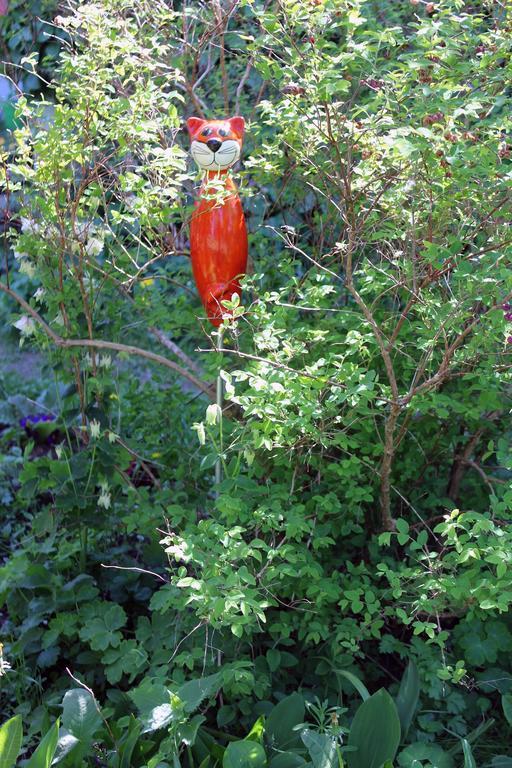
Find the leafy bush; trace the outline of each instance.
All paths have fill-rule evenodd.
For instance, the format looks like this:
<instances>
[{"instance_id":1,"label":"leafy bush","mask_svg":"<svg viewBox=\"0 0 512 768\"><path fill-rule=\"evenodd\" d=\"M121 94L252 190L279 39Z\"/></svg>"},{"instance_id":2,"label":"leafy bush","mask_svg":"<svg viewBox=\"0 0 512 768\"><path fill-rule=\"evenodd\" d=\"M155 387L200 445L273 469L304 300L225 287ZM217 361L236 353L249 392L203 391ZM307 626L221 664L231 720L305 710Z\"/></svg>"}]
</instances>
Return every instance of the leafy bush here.
<instances>
[{"instance_id":1,"label":"leafy bush","mask_svg":"<svg viewBox=\"0 0 512 768\"><path fill-rule=\"evenodd\" d=\"M15 667L2 679L6 712L31 716L27 744L49 731L69 682L64 667L91 689L107 723L121 721L120 731L105 736L112 766L139 743L139 726L129 718L135 696L177 694L199 678L220 674L216 710L176 723L191 743L199 727L224 729L222 749L288 694L336 707L347 693L349 740L359 738L360 749L345 759L358 768L395 759L393 749L376 762L366 753L375 725L359 727L350 676L362 672L370 690L396 692L405 669L418 668L422 700L397 764L438 763L444 753L462 754L467 765L503 765L510 733L489 714L510 692L510 446L508 422L512 309L509 116L510 22L500 9L486 3L386 4L382 13L367 0L197 5L173 9L163 2L103 0L79 6L59 22L74 43L63 50L50 100L19 99L15 152L3 155L3 183L17 215L9 234L17 266L0 283L23 343L38 347L55 379L29 413L16 384L6 382L6 454L23 465L20 488L12 494L3 537L18 544L0 569L0 594L8 613L3 626L6 659ZM180 127L186 115L242 111L250 125L240 183L250 231L251 273L245 280L243 304L232 301L220 338L206 326L189 271L187 231L194 181ZM251 738L221 752L206 744L213 761L279 759ZM340 757L325 740L296 733L300 759L327 766ZM225 389L224 417L217 419L213 381L220 367ZM164 758L141 746L134 764L155 766ZM223 481L214 488L212 466L221 460ZM53 418L43 426L28 418L42 410Z\"/></svg>"},{"instance_id":2,"label":"leafy bush","mask_svg":"<svg viewBox=\"0 0 512 768\"><path fill-rule=\"evenodd\" d=\"M294 768L302 766L309 768L363 768L391 765L398 751L398 765L453 766L452 754L463 753L465 768L474 764L471 742L477 735L464 739L449 752L425 742L417 742L399 750L415 712L419 693L417 671L410 664L402 681L396 704L384 688L371 695L354 675L350 678L363 697L363 702L357 709L349 728L342 726L347 709L340 707L328 707L327 702L309 702L296 692L282 699L257 720L244 739L234 739L207 728L203 714L194 714L198 708L214 696L221 685L221 673L189 681L174 692L157 683L145 682L129 694L139 712L121 718L112 726L89 689L77 688L67 691L62 702L62 730L57 719L25 765L32 768L41 765L79 766L88 754L100 753L105 765L116 766L140 764L141 759L150 767L185 764L189 768L198 765L214 768ZM13 767L22 743L22 719L17 715L0 728L0 757L5 768ZM310 722L303 722L307 713Z\"/></svg>"}]
</instances>

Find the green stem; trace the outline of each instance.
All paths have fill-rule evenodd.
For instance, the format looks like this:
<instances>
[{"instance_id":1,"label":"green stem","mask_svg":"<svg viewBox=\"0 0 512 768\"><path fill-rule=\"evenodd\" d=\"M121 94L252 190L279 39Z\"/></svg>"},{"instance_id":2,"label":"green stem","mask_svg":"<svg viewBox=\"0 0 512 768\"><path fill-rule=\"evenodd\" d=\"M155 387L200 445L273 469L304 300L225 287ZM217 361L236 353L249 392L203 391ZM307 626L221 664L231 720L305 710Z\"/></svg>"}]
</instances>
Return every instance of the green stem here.
<instances>
[{"instance_id":1,"label":"green stem","mask_svg":"<svg viewBox=\"0 0 512 768\"><path fill-rule=\"evenodd\" d=\"M84 497L87 494L89 487L91 479L94 466L96 450L96 444L94 444L93 447L88 476L84 493Z\"/></svg>"},{"instance_id":2,"label":"green stem","mask_svg":"<svg viewBox=\"0 0 512 768\"><path fill-rule=\"evenodd\" d=\"M80 570L82 574L86 572L87 557L88 539L88 529L86 525L81 525L80 530Z\"/></svg>"},{"instance_id":3,"label":"green stem","mask_svg":"<svg viewBox=\"0 0 512 768\"><path fill-rule=\"evenodd\" d=\"M223 394L223 382L219 372L216 384L216 402L219 412L219 433L220 451L215 466L215 482L217 489L222 480L222 460L221 455L223 451L223 433L222 416ZM217 346L218 350L222 349L222 329L219 329L219 333L217 341Z\"/></svg>"}]
</instances>

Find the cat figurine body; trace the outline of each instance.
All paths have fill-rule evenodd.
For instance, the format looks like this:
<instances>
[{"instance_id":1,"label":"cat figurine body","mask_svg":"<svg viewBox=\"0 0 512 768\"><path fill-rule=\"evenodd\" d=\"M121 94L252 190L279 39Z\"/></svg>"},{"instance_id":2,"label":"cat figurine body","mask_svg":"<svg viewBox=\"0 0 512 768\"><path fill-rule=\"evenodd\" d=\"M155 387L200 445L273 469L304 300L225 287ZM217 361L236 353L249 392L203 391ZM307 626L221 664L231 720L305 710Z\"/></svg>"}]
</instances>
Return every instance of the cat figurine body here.
<instances>
[{"instance_id":1,"label":"cat figurine body","mask_svg":"<svg viewBox=\"0 0 512 768\"><path fill-rule=\"evenodd\" d=\"M244 127L244 118L236 117L225 120L206 120L193 117L188 119L187 124L191 140L191 154L197 164L204 172L204 178L191 220L190 235L191 261L196 284L209 321L217 327L221 324L223 315L229 314L222 304L222 300L230 300L233 294L241 294L240 279L246 271L248 250L247 232L243 210L235 184L228 172L230 167L240 158Z\"/></svg>"}]
</instances>

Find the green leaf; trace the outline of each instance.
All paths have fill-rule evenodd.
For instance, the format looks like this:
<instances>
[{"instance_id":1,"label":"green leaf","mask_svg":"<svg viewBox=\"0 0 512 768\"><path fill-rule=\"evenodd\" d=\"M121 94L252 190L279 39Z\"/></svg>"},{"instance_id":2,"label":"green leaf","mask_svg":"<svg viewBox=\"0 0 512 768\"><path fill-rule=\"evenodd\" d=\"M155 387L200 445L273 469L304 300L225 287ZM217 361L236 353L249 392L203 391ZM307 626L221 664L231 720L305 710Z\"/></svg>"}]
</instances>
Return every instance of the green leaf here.
<instances>
[{"instance_id":1,"label":"green leaf","mask_svg":"<svg viewBox=\"0 0 512 768\"><path fill-rule=\"evenodd\" d=\"M273 672L279 668L281 660L281 656L280 652L276 649L272 649L267 650L266 658L270 671Z\"/></svg>"},{"instance_id":2,"label":"green leaf","mask_svg":"<svg viewBox=\"0 0 512 768\"><path fill-rule=\"evenodd\" d=\"M275 756L271 761L268 768L302 768L307 765L304 758L296 753L292 752L282 752Z\"/></svg>"},{"instance_id":3,"label":"green leaf","mask_svg":"<svg viewBox=\"0 0 512 768\"><path fill-rule=\"evenodd\" d=\"M265 752L263 748L260 744L250 741L240 741L236 742L231 742L228 746L224 754L223 761L223 768L265 768L267 762Z\"/></svg>"},{"instance_id":4,"label":"green leaf","mask_svg":"<svg viewBox=\"0 0 512 768\"><path fill-rule=\"evenodd\" d=\"M53 764L57 764L63 760L80 742L76 737L69 733L63 728L61 728L56 750L53 761Z\"/></svg>"},{"instance_id":5,"label":"green leaf","mask_svg":"<svg viewBox=\"0 0 512 768\"><path fill-rule=\"evenodd\" d=\"M476 764L470 744L465 738L461 740L464 757L464 768L477 768Z\"/></svg>"},{"instance_id":6,"label":"green leaf","mask_svg":"<svg viewBox=\"0 0 512 768\"><path fill-rule=\"evenodd\" d=\"M503 711L509 725L512 725L512 694L504 694L501 699Z\"/></svg>"},{"instance_id":7,"label":"green leaf","mask_svg":"<svg viewBox=\"0 0 512 768\"><path fill-rule=\"evenodd\" d=\"M293 693L279 702L271 711L267 719L266 728L266 740L268 745L278 750L284 750L289 749L295 746L300 746L301 741L299 733L292 729L304 721L305 709L304 701L301 695L297 693Z\"/></svg>"},{"instance_id":8,"label":"green leaf","mask_svg":"<svg viewBox=\"0 0 512 768\"><path fill-rule=\"evenodd\" d=\"M232 722L235 718L235 709L230 705L223 705L217 712L217 724L219 728L223 728L226 725Z\"/></svg>"},{"instance_id":9,"label":"green leaf","mask_svg":"<svg viewBox=\"0 0 512 768\"><path fill-rule=\"evenodd\" d=\"M396 707L400 720L402 737L406 736L415 713L418 704L420 688L419 677L417 668L414 662L410 661L407 666L402 677L399 690L396 699Z\"/></svg>"},{"instance_id":10,"label":"green leaf","mask_svg":"<svg viewBox=\"0 0 512 768\"><path fill-rule=\"evenodd\" d=\"M216 694L221 686L221 677L219 673L190 681L186 683L177 690L177 695L183 703L185 711L190 713L197 709L204 700Z\"/></svg>"},{"instance_id":11,"label":"green leaf","mask_svg":"<svg viewBox=\"0 0 512 768\"><path fill-rule=\"evenodd\" d=\"M353 685L364 701L370 698L370 694L367 688L357 676L351 672L347 670L342 670L336 669L337 674L345 678Z\"/></svg>"},{"instance_id":12,"label":"green leaf","mask_svg":"<svg viewBox=\"0 0 512 768\"><path fill-rule=\"evenodd\" d=\"M246 737L245 740L251 741L262 742L265 729L265 719L262 714L256 721L253 725L249 733Z\"/></svg>"},{"instance_id":13,"label":"green leaf","mask_svg":"<svg viewBox=\"0 0 512 768\"><path fill-rule=\"evenodd\" d=\"M402 768L415 768L415 764L417 765L427 761L437 768L452 768L453 761L450 755L437 745L424 742L417 742L410 745L400 752L398 759L398 765Z\"/></svg>"},{"instance_id":14,"label":"green leaf","mask_svg":"<svg viewBox=\"0 0 512 768\"><path fill-rule=\"evenodd\" d=\"M22 743L23 732L22 725L22 720L20 715L16 715L4 723L0 728L0 768L11 768L15 765Z\"/></svg>"},{"instance_id":15,"label":"green leaf","mask_svg":"<svg viewBox=\"0 0 512 768\"><path fill-rule=\"evenodd\" d=\"M347 758L350 768L379 768L388 760L393 760L400 742L400 721L394 701L385 689L380 689L359 707L352 722L347 746L354 748L358 751L348 753Z\"/></svg>"},{"instance_id":16,"label":"green leaf","mask_svg":"<svg viewBox=\"0 0 512 768\"><path fill-rule=\"evenodd\" d=\"M132 714L130 721L128 734L121 746L119 752L120 759L119 762L119 768L132 768L132 754L135 747L141 731L142 725L136 721Z\"/></svg>"},{"instance_id":17,"label":"green leaf","mask_svg":"<svg viewBox=\"0 0 512 768\"><path fill-rule=\"evenodd\" d=\"M141 715L141 720L143 728L143 733L146 733L155 731L165 727L171 723L174 718L175 711L171 703L164 703L154 707L150 710Z\"/></svg>"},{"instance_id":18,"label":"green leaf","mask_svg":"<svg viewBox=\"0 0 512 768\"><path fill-rule=\"evenodd\" d=\"M336 745L334 739L327 735L306 729L301 732L302 740L308 751L312 761L314 768L337 768L337 764Z\"/></svg>"},{"instance_id":19,"label":"green leaf","mask_svg":"<svg viewBox=\"0 0 512 768\"><path fill-rule=\"evenodd\" d=\"M187 722L179 725L177 732L177 736L180 741L188 747L194 745L197 737L198 731L205 719L202 715L196 715Z\"/></svg>"},{"instance_id":20,"label":"green leaf","mask_svg":"<svg viewBox=\"0 0 512 768\"><path fill-rule=\"evenodd\" d=\"M45 735L39 745L26 764L25 768L50 768L56 751L59 738L59 721L58 719Z\"/></svg>"},{"instance_id":21,"label":"green leaf","mask_svg":"<svg viewBox=\"0 0 512 768\"><path fill-rule=\"evenodd\" d=\"M96 732L102 723L102 719L98 710L93 696L87 691L81 688L71 690L66 693L63 700L63 706L62 723L66 730L81 741L86 743L92 741Z\"/></svg>"},{"instance_id":22,"label":"green leaf","mask_svg":"<svg viewBox=\"0 0 512 768\"><path fill-rule=\"evenodd\" d=\"M170 698L170 694L167 688L161 684L153 681L149 678L145 678L140 685L130 692L129 695L137 708L143 728L143 733L151 732L167 726L173 718L174 712Z\"/></svg>"}]
</instances>

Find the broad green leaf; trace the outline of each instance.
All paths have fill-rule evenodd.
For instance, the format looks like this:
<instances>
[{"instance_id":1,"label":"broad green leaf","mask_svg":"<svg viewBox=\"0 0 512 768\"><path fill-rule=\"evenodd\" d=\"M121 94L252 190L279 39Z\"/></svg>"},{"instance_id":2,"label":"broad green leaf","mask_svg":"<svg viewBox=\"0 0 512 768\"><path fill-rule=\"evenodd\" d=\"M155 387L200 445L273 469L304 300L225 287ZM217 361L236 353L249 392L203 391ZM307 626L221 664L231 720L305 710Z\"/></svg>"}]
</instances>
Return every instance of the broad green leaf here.
<instances>
[{"instance_id":1,"label":"broad green leaf","mask_svg":"<svg viewBox=\"0 0 512 768\"><path fill-rule=\"evenodd\" d=\"M167 688L161 684L157 683L147 677L140 685L130 692L129 696L133 701L139 712L139 717L143 727L143 733L151 732L166 727L173 719L175 711L171 703L171 697Z\"/></svg>"},{"instance_id":2,"label":"broad green leaf","mask_svg":"<svg viewBox=\"0 0 512 768\"><path fill-rule=\"evenodd\" d=\"M58 719L45 735L39 745L26 764L25 768L50 768L56 751L59 738L59 721Z\"/></svg>"},{"instance_id":3,"label":"broad green leaf","mask_svg":"<svg viewBox=\"0 0 512 768\"><path fill-rule=\"evenodd\" d=\"M141 731L142 725L136 722L135 718L131 716L128 735L122 744L119 753L120 757L119 764L119 768L132 768L132 755Z\"/></svg>"},{"instance_id":4,"label":"broad green leaf","mask_svg":"<svg viewBox=\"0 0 512 768\"><path fill-rule=\"evenodd\" d=\"M86 690L79 688L68 691L65 695L63 701L63 706L62 723L66 730L81 741L86 743L92 741L96 732L102 723L102 719L98 710L93 696Z\"/></svg>"},{"instance_id":5,"label":"broad green leaf","mask_svg":"<svg viewBox=\"0 0 512 768\"><path fill-rule=\"evenodd\" d=\"M398 756L397 764L403 768L415 768L415 763L421 765L424 761L428 761L437 768L453 768L453 762L452 757L439 746L437 745L424 742L417 742L406 747Z\"/></svg>"},{"instance_id":6,"label":"broad green leaf","mask_svg":"<svg viewBox=\"0 0 512 768\"><path fill-rule=\"evenodd\" d=\"M281 653L276 649L271 648L267 651L266 656L266 660L268 664L270 671L273 672L279 668L281 660Z\"/></svg>"},{"instance_id":7,"label":"broad green leaf","mask_svg":"<svg viewBox=\"0 0 512 768\"><path fill-rule=\"evenodd\" d=\"M143 729L143 733L146 733L161 729L169 725L174 718L175 711L170 702L155 706L151 711L145 713L141 718Z\"/></svg>"},{"instance_id":8,"label":"broad green leaf","mask_svg":"<svg viewBox=\"0 0 512 768\"><path fill-rule=\"evenodd\" d=\"M262 746L256 742L248 741L240 741L236 742L231 742L228 746L224 754L223 763L223 768L265 768L267 762L265 752Z\"/></svg>"},{"instance_id":9,"label":"broad green leaf","mask_svg":"<svg viewBox=\"0 0 512 768\"><path fill-rule=\"evenodd\" d=\"M370 698L370 694L367 688L357 676L348 670L344 670L336 669L336 673L341 676L345 678L353 685L364 701Z\"/></svg>"},{"instance_id":10,"label":"broad green leaf","mask_svg":"<svg viewBox=\"0 0 512 768\"><path fill-rule=\"evenodd\" d=\"M235 709L230 705L223 705L217 712L217 724L220 729L232 722L235 718Z\"/></svg>"},{"instance_id":11,"label":"broad green leaf","mask_svg":"<svg viewBox=\"0 0 512 768\"><path fill-rule=\"evenodd\" d=\"M263 715L256 720L247 736L246 735L245 740L251 741L262 742L265 730L265 719Z\"/></svg>"},{"instance_id":12,"label":"broad green leaf","mask_svg":"<svg viewBox=\"0 0 512 768\"><path fill-rule=\"evenodd\" d=\"M191 713L197 709L205 699L209 698L215 694L221 686L221 677L219 673L189 681L181 686L176 693L183 704L186 712Z\"/></svg>"},{"instance_id":13,"label":"broad green leaf","mask_svg":"<svg viewBox=\"0 0 512 768\"><path fill-rule=\"evenodd\" d=\"M336 745L334 740L327 735L306 729L301 732L302 740L308 751L312 761L314 768L338 768L338 761L336 753Z\"/></svg>"},{"instance_id":14,"label":"broad green leaf","mask_svg":"<svg viewBox=\"0 0 512 768\"><path fill-rule=\"evenodd\" d=\"M272 710L267 718L265 733L267 744L277 750L285 750L290 749L295 746L300 746L301 742L299 733L292 729L304 721L305 709L304 701L301 695L297 693L294 693L289 696L281 700Z\"/></svg>"},{"instance_id":15,"label":"broad green leaf","mask_svg":"<svg viewBox=\"0 0 512 768\"><path fill-rule=\"evenodd\" d=\"M512 694L504 694L501 699L503 711L509 725L512 725Z\"/></svg>"},{"instance_id":16,"label":"broad green leaf","mask_svg":"<svg viewBox=\"0 0 512 768\"><path fill-rule=\"evenodd\" d=\"M470 743L465 739L461 740L464 758L464 768L477 768L476 764L471 747Z\"/></svg>"},{"instance_id":17,"label":"broad green leaf","mask_svg":"<svg viewBox=\"0 0 512 768\"><path fill-rule=\"evenodd\" d=\"M63 728L61 728L54 758L52 764L55 765L62 761L80 742L77 738L68 732Z\"/></svg>"},{"instance_id":18,"label":"broad green leaf","mask_svg":"<svg viewBox=\"0 0 512 768\"><path fill-rule=\"evenodd\" d=\"M22 720L20 715L16 715L4 723L0 728L0 768L11 768L15 766L18 755L21 748L23 735Z\"/></svg>"},{"instance_id":19,"label":"broad green leaf","mask_svg":"<svg viewBox=\"0 0 512 768\"><path fill-rule=\"evenodd\" d=\"M415 713L418 704L420 688L419 677L417 668L414 662L410 661L407 666L402 677L399 690L396 699L396 707L400 719L402 738L406 736Z\"/></svg>"},{"instance_id":20,"label":"broad green leaf","mask_svg":"<svg viewBox=\"0 0 512 768\"><path fill-rule=\"evenodd\" d=\"M347 753L347 760L350 768L379 768L388 760L393 760L400 742L400 722L394 701L385 689L381 689L368 699L358 708L352 723L348 740L348 747L355 747L357 751Z\"/></svg>"},{"instance_id":21,"label":"broad green leaf","mask_svg":"<svg viewBox=\"0 0 512 768\"><path fill-rule=\"evenodd\" d=\"M298 754L293 752L282 752L275 756L271 761L268 768L302 768L307 765L307 764L304 758Z\"/></svg>"},{"instance_id":22,"label":"broad green leaf","mask_svg":"<svg viewBox=\"0 0 512 768\"><path fill-rule=\"evenodd\" d=\"M195 716L186 722L187 723L180 724L177 730L177 736L180 741L187 746L194 746L199 728L206 719L201 715L195 715Z\"/></svg>"}]
</instances>

